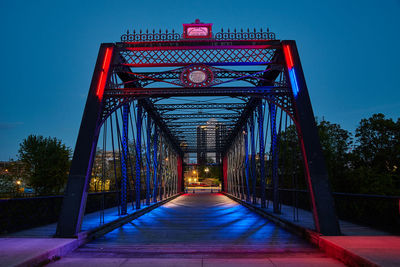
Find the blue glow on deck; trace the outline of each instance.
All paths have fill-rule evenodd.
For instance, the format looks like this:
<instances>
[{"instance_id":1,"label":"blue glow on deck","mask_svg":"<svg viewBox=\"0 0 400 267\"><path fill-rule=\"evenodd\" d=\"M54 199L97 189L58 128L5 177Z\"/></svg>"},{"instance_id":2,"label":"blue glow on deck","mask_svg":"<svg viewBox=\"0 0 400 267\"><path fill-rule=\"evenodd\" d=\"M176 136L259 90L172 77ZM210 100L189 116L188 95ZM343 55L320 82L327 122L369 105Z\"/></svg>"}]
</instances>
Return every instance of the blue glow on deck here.
<instances>
[{"instance_id":1,"label":"blue glow on deck","mask_svg":"<svg viewBox=\"0 0 400 267\"><path fill-rule=\"evenodd\" d=\"M230 245L275 245L281 248L298 242L305 243L300 238L291 234L264 218L231 200L225 196L220 194L186 194L168 203L93 241L91 244L111 245L124 244L122 245L161 244L193 244Z\"/></svg>"}]
</instances>

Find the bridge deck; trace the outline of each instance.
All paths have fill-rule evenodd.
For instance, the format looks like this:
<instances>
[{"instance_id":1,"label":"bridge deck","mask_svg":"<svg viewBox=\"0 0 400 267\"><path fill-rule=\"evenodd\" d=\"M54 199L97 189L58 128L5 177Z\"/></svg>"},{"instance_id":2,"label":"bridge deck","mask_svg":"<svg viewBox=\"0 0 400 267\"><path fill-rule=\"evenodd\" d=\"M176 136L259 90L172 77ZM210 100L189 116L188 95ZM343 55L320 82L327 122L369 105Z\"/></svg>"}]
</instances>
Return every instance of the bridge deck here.
<instances>
[{"instance_id":1,"label":"bridge deck","mask_svg":"<svg viewBox=\"0 0 400 267\"><path fill-rule=\"evenodd\" d=\"M101 237L69 254L51 265L86 265L97 262L107 263L115 265L131 263L140 263L145 266L171 265L178 264L182 266L200 266L209 264L211 266L230 266L241 262L246 265L274 266L282 264L287 264L325 266L342 266L341 263L328 257L302 239L286 231L221 194L186 194Z\"/></svg>"}]
</instances>

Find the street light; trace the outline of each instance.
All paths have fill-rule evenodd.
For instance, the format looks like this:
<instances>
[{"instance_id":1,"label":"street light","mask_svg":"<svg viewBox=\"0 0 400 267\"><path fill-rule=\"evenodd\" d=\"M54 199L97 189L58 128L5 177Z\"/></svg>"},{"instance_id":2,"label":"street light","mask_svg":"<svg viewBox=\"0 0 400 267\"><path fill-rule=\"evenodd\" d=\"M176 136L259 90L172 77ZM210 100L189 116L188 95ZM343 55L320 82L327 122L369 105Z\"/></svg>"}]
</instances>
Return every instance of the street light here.
<instances>
[{"instance_id":1,"label":"street light","mask_svg":"<svg viewBox=\"0 0 400 267\"><path fill-rule=\"evenodd\" d=\"M194 179L196 183L198 180L198 172L195 170L193 170L193 174L195 174L197 178Z\"/></svg>"}]
</instances>

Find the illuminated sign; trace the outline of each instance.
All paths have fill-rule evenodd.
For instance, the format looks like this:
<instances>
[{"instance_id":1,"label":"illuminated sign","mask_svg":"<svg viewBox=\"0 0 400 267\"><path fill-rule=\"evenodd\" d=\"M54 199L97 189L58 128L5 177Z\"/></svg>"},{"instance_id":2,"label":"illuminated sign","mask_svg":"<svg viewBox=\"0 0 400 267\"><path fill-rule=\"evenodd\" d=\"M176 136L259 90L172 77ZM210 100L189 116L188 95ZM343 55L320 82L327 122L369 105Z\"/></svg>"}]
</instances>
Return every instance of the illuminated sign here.
<instances>
[{"instance_id":1,"label":"illuminated sign","mask_svg":"<svg viewBox=\"0 0 400 267\"><path fill-rule=\"evenodd\" d=\"M201 23L199 19L195 19L197 20L193 23L189 24L183 24L183 38L186 39L207 39L212 38L212 24Z\"/></svg>"}]
</instances>

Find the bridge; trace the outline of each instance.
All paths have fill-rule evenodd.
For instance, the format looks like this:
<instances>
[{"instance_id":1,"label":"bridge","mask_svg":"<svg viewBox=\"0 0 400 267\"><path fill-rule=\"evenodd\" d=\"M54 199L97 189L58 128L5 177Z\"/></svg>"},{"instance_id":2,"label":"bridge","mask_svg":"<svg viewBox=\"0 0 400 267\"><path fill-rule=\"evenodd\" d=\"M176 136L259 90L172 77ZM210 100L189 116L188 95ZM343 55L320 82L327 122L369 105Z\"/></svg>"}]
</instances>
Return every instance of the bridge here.
<instances>
[{"instance_id":1,"label":"bridge","mask_svg":"<svg viewBox=\"0 0 400 267\"><path fill-rule=\"evenodd\" d=\"M18 232L0 240L6 265L30 265L48 263L52 265L85 265L89 263L111 265L136 264L147 266L237 266L271 266L297 264L322 266L399 264L400 239L395 236L338 219L305 79L295 41L278 39L269 29L225 30L214 32L211 24L198 21L183 25L183 34L173 31L126 31L119 42L101 44L80 127L58 222ZM210 168L221 177L220 185L204 190L188 187L190 179L195 179L199 173L208 172ZM101 190L95 196L88 191L93 185ZM299 184L304 184L307 190L299 191ZM93 206L90 198L97 200ZM384 250L390 245L392 250Z\"/></svg>"}]
</instances>

